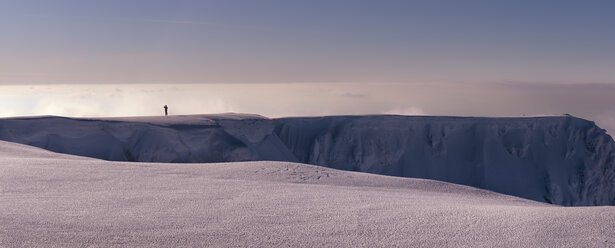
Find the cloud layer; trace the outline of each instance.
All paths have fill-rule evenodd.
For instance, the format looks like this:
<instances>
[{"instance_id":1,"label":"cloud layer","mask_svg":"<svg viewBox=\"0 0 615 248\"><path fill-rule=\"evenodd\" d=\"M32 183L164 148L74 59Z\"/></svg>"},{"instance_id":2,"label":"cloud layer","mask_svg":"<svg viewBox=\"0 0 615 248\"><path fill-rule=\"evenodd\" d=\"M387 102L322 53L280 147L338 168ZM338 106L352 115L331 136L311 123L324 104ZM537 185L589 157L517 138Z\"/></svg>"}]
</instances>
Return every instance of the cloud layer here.
<instances>
[{"instance_id":1,"label":"cloud layer","mask_svg":"<svg viewBox=\"0 0 615 248\"><path fill-rule=\"evenodd\" d=\"M536 84L514 83L495 84L481 83L412 83L296 83L292 84L182 84L172 85L150 84L108 85L13 85L0 86L0 116L51 115L74 116L128 116L161 115L165 104L170 107L170 114L196 114L230 112L254 113L271 117L294 116L374 114L432 115L480 116L522 116L571 114L576 116L593 120L611 133L615 133L615 97L615 84Z\"/></svg>"}]
</instances>

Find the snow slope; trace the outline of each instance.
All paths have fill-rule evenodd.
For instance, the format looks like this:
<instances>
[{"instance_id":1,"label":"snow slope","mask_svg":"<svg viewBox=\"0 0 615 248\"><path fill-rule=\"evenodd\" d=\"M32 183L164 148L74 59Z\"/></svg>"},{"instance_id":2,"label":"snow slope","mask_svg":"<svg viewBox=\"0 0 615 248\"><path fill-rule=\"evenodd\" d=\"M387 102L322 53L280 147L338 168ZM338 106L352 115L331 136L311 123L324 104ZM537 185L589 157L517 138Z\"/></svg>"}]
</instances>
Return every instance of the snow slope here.
<instances>
[{"instance_id":1,"label":"snow slope","mask_svg":"<svg viewBox=\"0 0 615 248\"><path fill-rule=\"evenodd\" d=\"M569 116L518 118L437 117L419 116L342 116L269 119L255 115L225 114L213 115L92 119L77 119L57 117L0 118L0 139L44 148L52 151L117 161L161 162L189 162L282 161L308 163L332 168L395 176L433 179L482 188L539 201L563 205L615 205L615 144L610 136L592 122Z\"/></svg>"},{"instance_id":2,"label":"snow slope","mask_svg":"<svg viewBox=\"0 0 615 248\"><path fill-rule=\"evenodd\" d=\"M283 247L612 247L615 243L615 207L561 207L500 194L471 187L430 180L393 177L331 169L318 166L286 162L250 162L203 164L174 164L113 162L53 153L28 146L0 141L0 247Z\"/></svg>"}]
</instances>

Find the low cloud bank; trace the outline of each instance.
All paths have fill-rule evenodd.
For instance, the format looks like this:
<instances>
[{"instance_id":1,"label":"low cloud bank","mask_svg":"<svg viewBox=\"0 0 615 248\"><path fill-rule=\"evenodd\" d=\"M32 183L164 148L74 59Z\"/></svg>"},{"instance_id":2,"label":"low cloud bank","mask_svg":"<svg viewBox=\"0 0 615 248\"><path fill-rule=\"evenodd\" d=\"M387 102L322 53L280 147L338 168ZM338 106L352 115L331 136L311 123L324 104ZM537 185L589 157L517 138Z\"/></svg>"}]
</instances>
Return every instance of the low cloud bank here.
<instances>
[{"instance_id":1,"label":"low cloud bank","mask_svg":"<svg viewBox=\"0 0 615 248\"><path fill-rule=\"evenodd\" d=\"M271 117L296 116L374 114L427 115L482 116L524 116L569 114L594 121L611 134L615 133L615 97L615 84L586 84L508 83L291 83L287 84L182 84L164 85L160 84L102 85L85 84L79 85L0 85L0 104L2 108L0 116L57 115L78 117L163 115L163 105L169 105L170 114L193 114L231 112L255 113Z\"/></svg>"}]
</instances>

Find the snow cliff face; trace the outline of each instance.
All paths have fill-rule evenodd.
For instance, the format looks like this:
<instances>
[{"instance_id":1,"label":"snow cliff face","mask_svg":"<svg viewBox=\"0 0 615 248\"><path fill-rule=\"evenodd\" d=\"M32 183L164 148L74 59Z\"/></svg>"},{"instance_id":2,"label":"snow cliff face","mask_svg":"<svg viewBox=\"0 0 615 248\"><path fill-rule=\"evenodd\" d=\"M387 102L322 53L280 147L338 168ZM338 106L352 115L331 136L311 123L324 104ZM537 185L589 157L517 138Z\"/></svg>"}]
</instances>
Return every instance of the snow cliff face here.
<instances>
[{"instance_id":1,"label":"snow cliff face","mask_svg":"<svg viewBox=\"0 0 615 248\"><path fill-rule=\"evenodd\" d=\"M52 151L118 161L163 162L222 162L268 160L300 162L340 169L396 176L434 179L482 188L539 201L563 205L615 205L615 141L592 122L572 117L496 118L379 116L333 116L329 117L268 119L255 116L186 116L168 120L148 121L129 119L109 119L103 120L48 117L0 119L0 139L41 147Z\"/></svg>"},{"instance_id":2,"label":"snow cliff face","mask_svg":"<svg viewBox=\"0 0 615 248\"><path fill-rule=\"evenodd\" d=\"M427 178L484 188L498 192L561 205L615 205L615 144L610 136L592 122L572 117L511 118L406 117L398 116L366 116L356 117L292 118L279 120L276 133L301 162L341 169L396 176Z\"/></svg>"}]
</instances>

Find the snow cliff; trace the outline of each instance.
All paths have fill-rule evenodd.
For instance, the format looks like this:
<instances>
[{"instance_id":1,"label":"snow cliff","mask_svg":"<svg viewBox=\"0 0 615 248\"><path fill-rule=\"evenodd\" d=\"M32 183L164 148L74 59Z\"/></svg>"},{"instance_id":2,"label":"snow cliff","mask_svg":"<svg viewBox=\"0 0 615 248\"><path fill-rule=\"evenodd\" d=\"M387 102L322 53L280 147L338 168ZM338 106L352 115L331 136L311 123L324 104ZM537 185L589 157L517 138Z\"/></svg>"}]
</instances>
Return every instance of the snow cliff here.
<instances>
[{"instance_id":1,"label":"snow cliff","mask_svg":"<svg viewBox=\"0 0 615 248\"><path fill-rule=\"evenodd\" d=\"M563 205L615 205L615 141L591 121L568 116L521 118L433 117L411 116L341 116L269 119L260 116L227 114L223 115L208 115L138 118L80 119L47 116L39 117L0 119L0 139L39 147L58 152L116 161L199 163L268 160L308 163L332 168L396 176L426 178L478 187L534 200Z\"/></svg>"}]
</instances>

